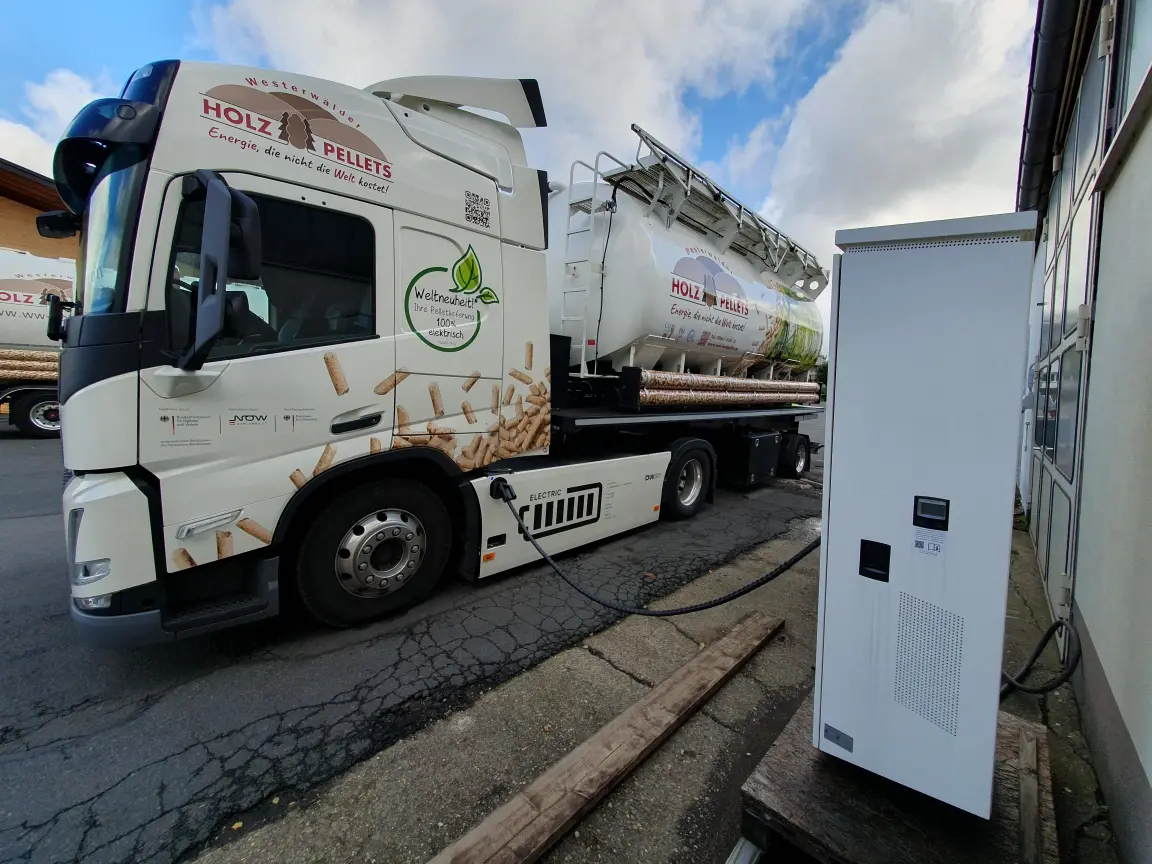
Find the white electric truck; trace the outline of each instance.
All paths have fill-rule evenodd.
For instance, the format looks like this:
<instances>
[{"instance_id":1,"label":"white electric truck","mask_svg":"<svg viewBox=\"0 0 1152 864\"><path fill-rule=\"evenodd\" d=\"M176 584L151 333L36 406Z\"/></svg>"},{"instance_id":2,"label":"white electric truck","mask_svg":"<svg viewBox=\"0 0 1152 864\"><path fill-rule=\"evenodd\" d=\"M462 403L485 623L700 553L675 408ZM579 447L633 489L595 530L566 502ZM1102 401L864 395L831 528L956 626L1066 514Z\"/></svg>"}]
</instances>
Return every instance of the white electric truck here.
<instances>
[{"instance_id":1,"label":"white electric truck","mask_svg":"<svg viewBox=\"0 0 1152 864\"><path fill-rule=\"evenodd\" d=\"M558 552L667 517L689 517L710 499L718 477L746 484L807 469L809 445L796 423L820 410L812 375L823 333L814 301L828 276L810 254L641 129L633 164L602 154L558 184L528 165L519 129L546 125L536 81L429 77L384 81L362 90L311 78L222 65L167 61L138 69L118 98L97 100L80 112L56 148L55 179L67 209L38 217L43 236L82 235L74 306L49 296L49 333L63 342L60 375L65 463L75 475L63 496L73 618L93 641L111 645L175 639L277 614L281 588L290 586L314 616L337 627L368 621L423 598L447 570L480 579L533 561L537 555L489 484L494 473L509 478L522 516L548 552Z\"/></svg>"}]
</instances>

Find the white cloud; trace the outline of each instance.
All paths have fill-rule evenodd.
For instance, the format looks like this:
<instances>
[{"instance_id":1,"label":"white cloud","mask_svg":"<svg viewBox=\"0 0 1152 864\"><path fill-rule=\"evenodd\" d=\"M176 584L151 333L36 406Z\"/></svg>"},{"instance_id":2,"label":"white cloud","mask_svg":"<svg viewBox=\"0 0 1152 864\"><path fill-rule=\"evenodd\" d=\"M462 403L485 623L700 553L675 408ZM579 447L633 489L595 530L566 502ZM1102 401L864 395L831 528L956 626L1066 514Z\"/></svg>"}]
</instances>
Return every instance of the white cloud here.
<instances>
[{"instance_id":1,"label":"white cloud","mask_svg":"<svg viewBox=\"0 0 1152 864\"><path fill-rule=\"evenodd\" d=\"M200 40L234 63L262 60L273 66L362 86L387 78L423 74L455 74L504 77L535 77L540 81L550 129L524 135L534 162L565 178L572 159L589 159L604 148L627 160L635 154L636 142L628 127L636 122L668 145L689 156L697 150L700 134L698 119L684 108L681 96L690 86L709 98L772 79L774 62L789 53L797 27L821 14L805 0L662 0L581 0L575 3L552 0L430 0L418 4L401 0L351 0L327 5L320 16L313 0L231 0L204 10L199 17Z\"/></svg>"},{"instance_id":2,"label":"white cloud","mask_svg":"<svg viewBox=\"0 0 1152 864\"><path fill-rule=\"evenodd\" d=\"M25 100L20 110L27 119L26 124L0 118L0 157L4 158L50 177L52 156L57 140L83 105L112 91L111 82L105 74L93 81L67 69L52 70L42 82L25 82Z\"/></svg>"},{"instance_id":3,"label":"white cloud","mask_svg":"<svg viewBox=\"0 0 1152 864\"><path fill-rule=\"evenodd\" d=\"M1013 211L1035 4L1024 0L874 0L826 73L795 106L794 117L776 161L764 214L830 265L836 228ZM827 317L828 300L821 303Z\"/></svg>"}]
</instances>

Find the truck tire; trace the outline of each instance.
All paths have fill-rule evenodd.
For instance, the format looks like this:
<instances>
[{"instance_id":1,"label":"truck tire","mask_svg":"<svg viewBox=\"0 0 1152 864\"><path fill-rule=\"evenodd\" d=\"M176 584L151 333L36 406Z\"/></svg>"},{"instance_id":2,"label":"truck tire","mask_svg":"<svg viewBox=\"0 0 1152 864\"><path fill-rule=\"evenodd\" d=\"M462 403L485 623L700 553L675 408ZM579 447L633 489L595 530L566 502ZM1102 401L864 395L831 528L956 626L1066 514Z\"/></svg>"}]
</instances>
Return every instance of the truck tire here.
<instances>
[{"instance_id":1,"label":"truck tire","mask_svg":"<svg viewBox=\"0 0 1152 864\"><path fill-rule=\"evenodd\" d=\"M30 393L16 399L11 406L11 421L25 436L35 438L55 438L60 436L60 407L56 393L46 392Z\"/></svg>"},{"instance_id":2,"label":"truck tire","mask_svg":"<svg viewBox=\"0 0 1152 864\"><path fill-rule=\"evenodd\" d=\"M806 435L790 434L785 436L780 452L778 471L778 477L795 479L803 477L810 466L811 445Z\"/></svg>"},{"instance_id":3,"label":"truck tire","mask_svg":"<svg viewBox=\"0 0 1152 864\"><path fill-rule=\"evenodd\" d=\"M404 479L389 479L368 483L339 496L315 517L304 538L297 564L297 584L302 605L317 619L330 626L344 628L363 624L411 605L425 598L439 581L445 569L452 543L452 530L447 509L436 493L420 482Z\"/></svg>"},{"instance_id":4,"label":"truck tire","mask_svg":"<svg viewBox=\"0 0 1152 864\"><path fill-rule=\"evenodd\" d=\"M665 476L661 514L670 520L686 519L695 515L702 507L710 489L713 469L711 455L704 448L693 447L672 458Z\"/></svg>"}]
</instances>

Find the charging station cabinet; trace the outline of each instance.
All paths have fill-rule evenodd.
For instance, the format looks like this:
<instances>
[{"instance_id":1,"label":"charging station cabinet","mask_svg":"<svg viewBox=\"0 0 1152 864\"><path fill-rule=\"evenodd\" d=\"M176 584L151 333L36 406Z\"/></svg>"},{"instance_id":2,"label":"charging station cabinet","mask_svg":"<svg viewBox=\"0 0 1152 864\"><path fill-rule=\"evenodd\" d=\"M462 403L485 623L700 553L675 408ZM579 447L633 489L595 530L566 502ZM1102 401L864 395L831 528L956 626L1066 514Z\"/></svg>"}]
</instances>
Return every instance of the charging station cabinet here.
<instances>
[{"instance_id":1,"label":"charging station cabinet","mask_svg":"<svg viewBox=\"0 0 1152 864\"><path fill-rule=\"evenodd\" d=\"M1020 400L1025 378L1035 212L839 231L833 269L818 634L813 743L823 751L984 818L990 814L1014 496Z\"/></svg>"}]
</instances>

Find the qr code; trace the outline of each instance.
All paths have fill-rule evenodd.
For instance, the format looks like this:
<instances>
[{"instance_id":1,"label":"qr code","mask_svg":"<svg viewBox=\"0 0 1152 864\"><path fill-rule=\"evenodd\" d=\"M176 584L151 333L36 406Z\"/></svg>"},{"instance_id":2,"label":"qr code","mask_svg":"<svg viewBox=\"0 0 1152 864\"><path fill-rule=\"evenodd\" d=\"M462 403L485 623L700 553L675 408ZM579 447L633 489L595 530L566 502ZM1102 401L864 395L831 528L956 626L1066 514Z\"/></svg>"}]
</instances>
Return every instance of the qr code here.
<instances>
[{"instance_id":1,"label":"qr code","mask_svg":"<svg viewBox=\"0 0 1152 864\"><path fill-rule=\"evenodd\" d=\"M925 541L921 540L914 540L914 547L918 549L925 549Z\"/></svg>"},{"instance_id":2,"label":"qr code","mask_svg":"<svg viewBox=\"0 0 1152 864\"><path fill-rule=\"evenodd\" d=\"M465 215L466 221L484 228L490 228L491 206L491 200L469 191L465 191Z\"/></svg>"}]
</instances>

